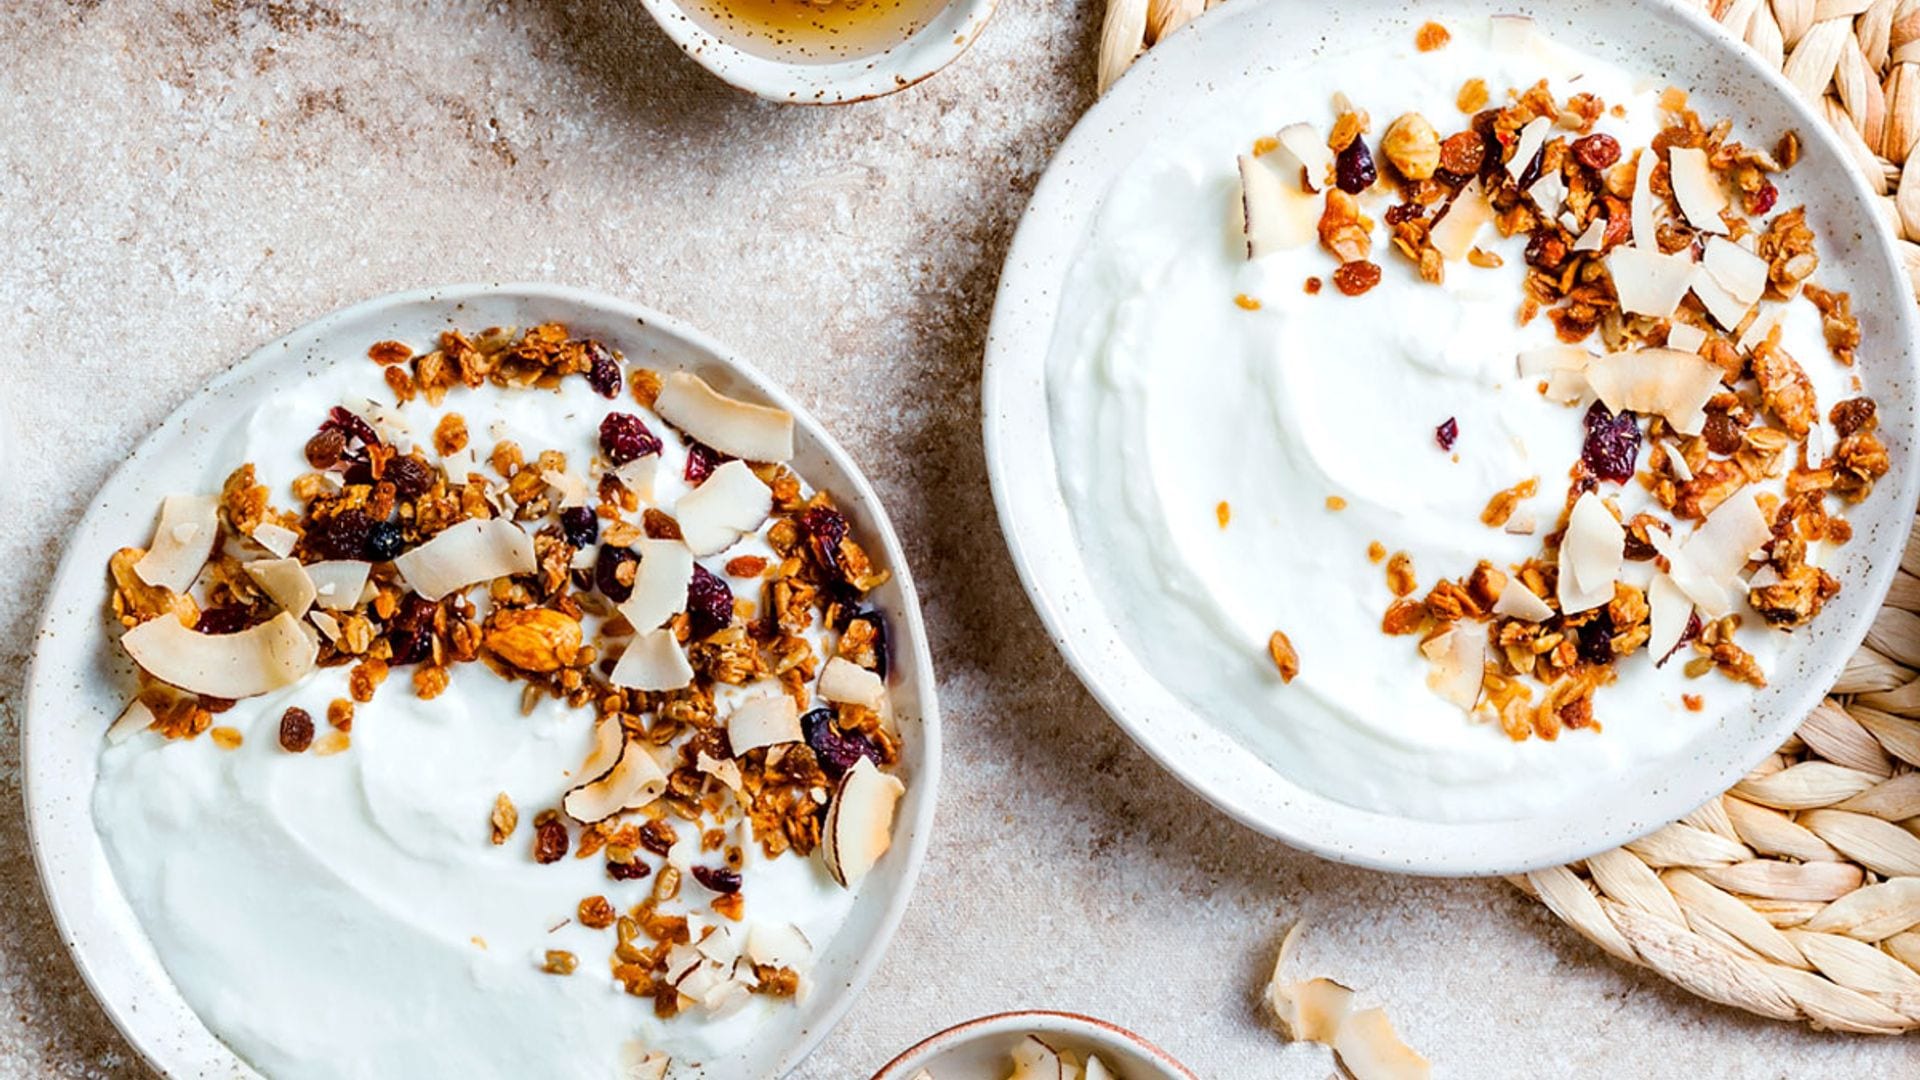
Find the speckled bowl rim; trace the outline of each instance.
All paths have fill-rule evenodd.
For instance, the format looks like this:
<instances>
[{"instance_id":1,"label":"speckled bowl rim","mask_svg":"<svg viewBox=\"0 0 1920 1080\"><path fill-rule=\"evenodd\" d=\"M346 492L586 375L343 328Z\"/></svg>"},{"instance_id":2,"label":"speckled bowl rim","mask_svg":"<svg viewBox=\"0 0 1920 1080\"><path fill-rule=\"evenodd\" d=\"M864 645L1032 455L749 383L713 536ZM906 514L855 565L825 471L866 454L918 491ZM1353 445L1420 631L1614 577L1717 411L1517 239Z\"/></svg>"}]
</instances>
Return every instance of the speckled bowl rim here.
<instances>
[{"instance_id":1,"label":"speckled bowl rim","mask_svg":"<svg viewBox=\"0 0 1920 1080\"><path fill-rule=\"evenodd\" d=\"M768 100L786 104L833 105L858 103L901 91L935 75L967 51L992 19L998 0L950 0L930 23L906 40L877 53L831 62L776 61L744 50L714 34L686 12L682 0L640 0L665 34L689 57L723 81Z\"/></svg>"},{"instance_id":2,"label":"speckled bowl rim","mask_svg":"<svg viewBox=\"0 0 1920 1080\"><path fill-rule=\"evenodd\" d=\"M468 303L492 301L538 305L563 322L590 316L609 324L637 324L684 350L683 366L699 369L726 391L773 404L794 415L801 457L815 449L838 477L831 482L840 504L892 571L896 602L889 604L895 663L892 692L903 697L901 714L918 717L918 737L907 742L905 763L912 778L895 824L894 847L868 883L893 882L887 892L870 900L865 889L821 963L846 966L839 979L817 986L815 995L824 1002L792 1039L763 1053L781 1076L798 1066L844 1017L878 967L910 901L934 828L941 761L940 718L932 660L917 593L898 537L866 475L812 414L757 369L710 336L643 305L579 288L540 283L472 283L411 290L374 298L320 317L255 350L188 398L149 434L106 482L75 529L45 597L21 721L22 785L30 848L53 920L82 978L115 1026L151 1067L171 1077L252 1077L258 1075L193 1013L160 964L117 884L91 820L101 726L81 735L59 709L61 687L48 685L47 649L63 626L90 610L105 610L104 564L82 556L94 545L84 542L118 511L110 496L149 464L152 448L223 393L289 357L297 346L339 351L336 329L419 306L443 309L445 325L456 326ZM857 919L872 927L862 938L851 934Z\"/></svg>"},{"instance_id":3,"label":"speckled bowl rim","mask_svg":"<svg viewBox=\"0 0 1920 1080\"><path fill-rule=\"evenodd\" d=\"M986 1015L960 1023L929 1036L903 1051L873 1074L870 1080L907 1080L912 1074L907 1070L926 1067L939 1056L972 1041L1004 1034L1027 1033L1042 1035L1053 1032L1094 1039L1111 1039L1125 1043L1149 1057L1166 1072L1166 1078L1136 1078L1129 1076L1127 1080L1199 1080L1198 1076L1166 1051L1137 1033L1113 1023L1083 1014L1054 1010L1017 1010Z\"/></svg>"},{"instance_id":4,"label":"speckled bowl rim","mask_svg":"<svg viewBox=\"0 0 1920 1080\"><path fill-rule=\"evenodd\" d=\"M1785 79L1703 14L1664 0L1622 0L1608 5L1461 0L1412 8L1391 0L1353 0L1335 7L1240 0L1209 11L1143 57L1075 126L1037 186L1007 255L989 332L982 386L984 443L996 509L1015 567L1051 638L1089 691L1135 742L1189 788L1247 827L1328 859L1389 871L1446 876L1492 876L1563 864L1622 844L1677 819L1725 790L1780 744L1833 684L1863 639L1896 571L1920 487L1914 460L1916 333L1909 283L1872 193L1851 166L1837 137ZM1726 110L1741 123L1762 103L1791 119L1805 151L1793 175L1801 190L1825 194L1813 216L1838 219L1845 230L1818 229L1826 245L1850 241L1848 273L1868 341L1886 354L1862 355L1894 465L1873 498L1850 512L1857 536L1841 553L1844 590L1806 635L1790 672L1784 665L1748 714L1729 717L1676 752L1629 771L1620 786L1545 812L1493 821L1434 822L1356 809L1307 789L1245 751L1231 735L1179 699L1148 671L1112 622L1079 554L1056 471L1044 383L1059 285L1115 172L1148 144L1155 108L1192 114L1243 79L1276 70L1308 48L1333 49L1380 32L1411 35L1419 23L1511 13L1525 7L1551 37L1580 44L1629 29L1626 46L1592 46L1600 55L1674 56L1676 61L1650 70L1689 70L1677 59L1687 53L1717 77L1713 88L1694 87L1697 99L1745 98L1746 107Z\"/></svg>"}]
</instances>

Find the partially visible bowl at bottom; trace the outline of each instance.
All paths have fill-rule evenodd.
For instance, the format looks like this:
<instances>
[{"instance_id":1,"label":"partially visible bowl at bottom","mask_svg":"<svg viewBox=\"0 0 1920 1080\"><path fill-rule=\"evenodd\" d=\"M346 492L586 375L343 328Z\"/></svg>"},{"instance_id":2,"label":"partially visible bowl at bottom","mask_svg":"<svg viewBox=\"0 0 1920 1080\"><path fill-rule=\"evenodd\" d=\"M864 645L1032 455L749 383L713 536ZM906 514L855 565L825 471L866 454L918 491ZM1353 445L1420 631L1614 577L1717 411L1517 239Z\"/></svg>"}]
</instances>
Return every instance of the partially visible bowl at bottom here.
<instances>
[{"instance_id":1,"label":"partially visible bowl at bottom","mask_svg":"<svg viewBox=\"0 0 1920 1080\"><path fill-rule=\"evenodd\" d=\"M1014 1049L1026 1035L1035 1035L1055 1049L1080 1055L1097 1054L1120 1080L1198 1080L1197 1076L1165 1051L1135 1033L1108 1022L1079 1014L1045 1010L1027 1010L995 1014L971 1020L937 1033L905 1051L875 1073L871 1080L913 1080L923 1069L935 1080L1000 1080L1007 1074Z\"/></svg>"}]
</instances>

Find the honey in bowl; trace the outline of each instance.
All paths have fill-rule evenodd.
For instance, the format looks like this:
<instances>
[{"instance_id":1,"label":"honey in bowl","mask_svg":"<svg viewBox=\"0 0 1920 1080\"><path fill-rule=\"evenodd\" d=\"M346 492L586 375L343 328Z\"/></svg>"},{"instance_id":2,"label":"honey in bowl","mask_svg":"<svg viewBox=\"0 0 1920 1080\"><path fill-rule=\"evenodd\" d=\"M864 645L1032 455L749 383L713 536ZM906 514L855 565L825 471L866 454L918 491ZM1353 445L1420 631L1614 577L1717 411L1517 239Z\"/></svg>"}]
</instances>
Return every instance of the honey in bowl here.
<instances>
[{"instance_id":1,"label":"honey in bowl","mask_svg":"<svg viewBox=\"0 0 1920 1080\"><path fill-rule=\"evenodd\" d=\"M782 61L832 62L874 54L905 41L927 25L946 5L946 0L694 0L684 8L704 29L743 51Z\"/></svg>"}]
</instances>

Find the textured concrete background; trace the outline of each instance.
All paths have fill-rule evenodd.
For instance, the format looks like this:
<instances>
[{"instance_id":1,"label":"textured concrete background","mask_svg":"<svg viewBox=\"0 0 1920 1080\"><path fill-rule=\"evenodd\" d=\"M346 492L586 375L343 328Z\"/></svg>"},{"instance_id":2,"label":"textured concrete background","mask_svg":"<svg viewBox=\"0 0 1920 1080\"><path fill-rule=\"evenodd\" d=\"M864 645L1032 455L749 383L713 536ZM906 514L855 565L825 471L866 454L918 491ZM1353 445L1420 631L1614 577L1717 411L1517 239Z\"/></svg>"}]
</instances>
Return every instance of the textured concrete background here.
<instances>
[{"instance_id":1,"label":"textured concrete background","mask_svg":"<svg viewBox=\"0 0 1920 1080\"><path fill-rule=\"evenodd\" d=\"M0 20L0 309L10 314L3 403L14 447L0 479L0 769L0 1075L137 1076L143 1070L87 995L56 938L33 878L17 804L19 690L43 583L87 499L130 445L211 375L259 343L343 304L401 288L461 280L552 279L640 299L717 333L794 389L867 466L900 527L924 593L946 708L949 752L938 838L901 936L853 1014L798 1075L809 1080L860 1078L918 1036L985 1011L1042 1006L1090 1012L1142 1030L1211 1078L1326 1077L1324 1050L1284 1046L1258 1025L1250 1002L1285 921L1311 919L1303 966L1362 988L1448 1076L1913 1076L1919 1043L1814 1034L1725 1011L1610 962L1500 882L1427 882L1340 868L1294 853L1229 823L1158 770L1107 721L1054 655L1013 576L992 516L978 436L977 378L997 268L1034 178L1089 98L1096 2L1009 0L975 49L939 78L881 102L821 112L769 106L730 91L677 54L633 3L370 4L193 0L8 0Z\"/></svg>"}]
</instances>

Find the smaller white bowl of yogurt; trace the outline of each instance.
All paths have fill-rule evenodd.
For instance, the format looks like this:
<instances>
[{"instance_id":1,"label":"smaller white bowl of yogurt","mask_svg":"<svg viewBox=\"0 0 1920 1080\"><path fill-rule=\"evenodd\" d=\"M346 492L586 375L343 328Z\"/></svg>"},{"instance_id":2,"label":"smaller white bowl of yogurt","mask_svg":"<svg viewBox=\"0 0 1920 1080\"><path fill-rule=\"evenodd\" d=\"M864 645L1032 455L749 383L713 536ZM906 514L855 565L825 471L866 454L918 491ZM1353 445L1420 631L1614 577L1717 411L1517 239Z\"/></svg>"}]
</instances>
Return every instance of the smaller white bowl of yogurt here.
<instances>
[{"instance_id":1,"label":"smaller white bowl of yogurt","mask_svg":"<svg viewBox=\"0 0 1920 1080\"><path fill-rule=\"evenodd\" d=\"M646 8L670 39L699 64L730 84L772 101L796 104L849 104L897 92L930 77L964 53L991 18L997 0L642 0Z\"/></svg>"},{"instance_id":2,"label":"smaller white bowl of yogurt","mask_svg":"<svg viewBox=\"0 0 1920 1080\"><path fill-rule=\"evenodd\" d=\"M1136 1033L1103 1020L1073 1013L1043 1010L1024 1010L984 1016L946 1029L909 1048L874 1074L874 1080L1002 1080L1020 1064L1056 1056L1065 1063L1066 1075L1086 1075L1089 1069L1102 1069L1115 1080L1197 1080L1196 1075L1163 1050ZM1029 1070L1015 1075L1050 1076L1044 1069L1036 1072Z\"/></svg>"}]
</instances>

